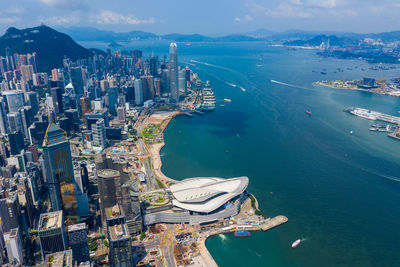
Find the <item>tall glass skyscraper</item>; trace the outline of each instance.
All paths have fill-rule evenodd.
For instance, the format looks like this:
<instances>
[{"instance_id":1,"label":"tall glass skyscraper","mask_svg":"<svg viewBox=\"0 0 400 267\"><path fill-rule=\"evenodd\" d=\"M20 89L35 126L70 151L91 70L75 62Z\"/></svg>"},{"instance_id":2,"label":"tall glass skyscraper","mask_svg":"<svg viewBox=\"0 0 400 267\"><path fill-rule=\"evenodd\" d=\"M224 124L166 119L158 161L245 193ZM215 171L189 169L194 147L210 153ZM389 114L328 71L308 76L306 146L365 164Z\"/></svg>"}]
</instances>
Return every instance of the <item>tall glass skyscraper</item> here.
<instances>
[{"instance_id":1,"label":"tall glass skyscraper","mask_svg":"<svg viewBox=\"0 0 400 267\"><path fill-rule=\"evenodd\" d=\"M77 203L74 191L75 183L74 174L69 142L66 133L54 123L50 122L45 135L43 143L43 151L46 169L47 181L49 185L49 191L52 210L55 211L63 209L66 216L77 216Z\"/></svg>"},{"instance_id":2,"label":"tall glass skyscraper","mask_svg":"<svg viewBox=\"0 0 400 267\"><path fill-rule=\"evenodd\" d=\"M178 60L177 45L176 43L172 43L171 42L169 51L170 55L169 69L170 79L170 88L171 98L176 101L174 102L179 102L179 98L178 77Z\"/></svg>"}]
</instances>

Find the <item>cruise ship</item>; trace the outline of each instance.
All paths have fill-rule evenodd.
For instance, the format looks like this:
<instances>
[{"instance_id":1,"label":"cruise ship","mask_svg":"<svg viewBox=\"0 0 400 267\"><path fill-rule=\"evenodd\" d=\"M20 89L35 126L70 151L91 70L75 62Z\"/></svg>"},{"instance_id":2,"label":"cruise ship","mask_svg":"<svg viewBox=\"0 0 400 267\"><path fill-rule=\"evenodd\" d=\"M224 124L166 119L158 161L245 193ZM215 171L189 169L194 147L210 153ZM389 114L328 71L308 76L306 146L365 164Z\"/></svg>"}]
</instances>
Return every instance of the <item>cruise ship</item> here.
<instances>
[{"instance_id":1,"label":"cruise ship","mask_svg":"<svg viewBox=\"0 0 400 267\"><path fill-rule=\"evenodd\" d=\"M353 115L361 117L366 119L373 120L377 120L377 118L374 113L369 110L358 108L349 108L344 111L346 111Z\"/></svg>"}]
</instances>

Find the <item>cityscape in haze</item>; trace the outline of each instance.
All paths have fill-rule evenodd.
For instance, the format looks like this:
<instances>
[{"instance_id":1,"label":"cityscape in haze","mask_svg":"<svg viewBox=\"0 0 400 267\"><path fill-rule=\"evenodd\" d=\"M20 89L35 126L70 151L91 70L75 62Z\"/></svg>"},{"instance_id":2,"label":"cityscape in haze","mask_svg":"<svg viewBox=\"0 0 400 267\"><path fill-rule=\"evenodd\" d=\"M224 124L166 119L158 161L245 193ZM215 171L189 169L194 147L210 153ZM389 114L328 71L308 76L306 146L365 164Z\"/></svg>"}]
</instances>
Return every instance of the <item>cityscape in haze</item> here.
<instances>
[{"instance_id":1,"label":"cityscape in haze","mask_svg":"<svg viewBox=\"0 0 400 267\"><path fill-rule=\"evenodd\" d=\"M180 1L135 1L119 0L115 2L83 0L18 0L13 2L3 1L0 19L0 266L91 267L176 266L397 266L399 262L400 183L400 28L399 3L395 1L327 0L306 0Z\"/></svg>"}]
</instances>

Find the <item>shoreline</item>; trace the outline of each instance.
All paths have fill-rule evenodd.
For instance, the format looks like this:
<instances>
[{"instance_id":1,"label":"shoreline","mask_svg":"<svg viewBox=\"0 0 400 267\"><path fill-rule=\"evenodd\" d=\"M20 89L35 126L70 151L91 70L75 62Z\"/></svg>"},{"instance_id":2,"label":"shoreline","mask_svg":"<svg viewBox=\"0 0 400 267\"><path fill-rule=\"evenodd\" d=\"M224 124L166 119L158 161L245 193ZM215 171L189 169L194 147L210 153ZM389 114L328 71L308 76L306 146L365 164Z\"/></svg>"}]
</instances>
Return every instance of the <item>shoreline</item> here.
<instances>
[{"instance_id":1,"label":"shoreline","mask_svg":"<svg viewBox=\"0 0 400 267\"><path fill-rule=\"evenodd\" d=\"M161 149L165 146L164 135L164 131L171 121L174 118L179 115L183 115L184 113L177 111L175 111L166 118L162 123L163 123L161 131L161 134L163 138L163 142L155 144L148 146L148 150L151 158L152 158L153 168L156 175L160 180L167 188L169 187L168 182L172 183L179 182L167 176L163 173L161 169L162 165L161 154L160 156ZM204 263L208 266L216 267L218 266L211 254L206 247L205 242L210 235L209 235L204 239L199 240L199 251Z\"/></svg>"},{"instance_id":2,"label":"shoreline","mask_svg":"<svg viewBox=\"0 0 400 267\"><path fill-rule=\"evenodd\" d=\"M343 88L339 88L332 85L329 85L319 81L318 81L313 84L317 85L322 86L334 89L340 90L344 90L359 91L368 92L381 95L385 95L395 97L400 97L400 95L392 94L389 92L379 92L371 90L361 88L357 87Z\"/></svg>"},{"instance_id":3,"label":"shoreline","mask_svg":"<svg viewBox=\"0 0 400 267\"><path fill-rule=\"evenodd\" d=\"M163 138L162 138L164 142L150 145L147 145L150 156L152 159L153 168L155 173L157 177L164 185L167 189L169 187L169 183L179 182L167 176L163 173L161 169L162 165L161 154L160 156L161 149L165 146L164 135L164 131L171 121L174 118L179 115L183 115L185 112L174 111L164 120L162 122L162 127L160 132ZM208 232L198 239L198 246L200 254L201 259L197 259L200 261L193 262L194 266L203 266L204 264L207 266L217 267L218 265L211 254L208 250L206 246L206 240L210 237L215 236L219 234L226 234L234 232L234 229L223 231L217 229L213 231ZM261 226L249 228L248 231L266 231L282 224L286 223L288 221L287 217L280 215L273 218L268 218ZM247 201L250 201L250 196L254 197L255 203L255 210L252 206L254 214L259 211L258 202L257 198L252 194L250 192Z\"/></svg>"}]
</instances>

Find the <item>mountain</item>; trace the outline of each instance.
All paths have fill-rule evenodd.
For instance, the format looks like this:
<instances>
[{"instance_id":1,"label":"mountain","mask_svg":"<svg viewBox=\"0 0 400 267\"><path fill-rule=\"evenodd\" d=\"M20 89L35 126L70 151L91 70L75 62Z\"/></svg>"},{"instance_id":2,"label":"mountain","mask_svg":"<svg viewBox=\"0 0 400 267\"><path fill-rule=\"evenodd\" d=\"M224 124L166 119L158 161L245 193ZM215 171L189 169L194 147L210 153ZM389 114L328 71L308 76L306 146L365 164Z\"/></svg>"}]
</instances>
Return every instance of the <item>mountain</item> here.
<instances>
[{"instance_id":1,"label":"mountain","mask_svg":"<svg viewBox=\"0 0 400 267\"><path fill-rule=\"evenodd\" d=\"M0 37L0 55L5 55L5 48L7 47L11 48L12 53L16 53L23 54L36 52L38 59L38 67L40 72L49 72L53 67L62 67L64 55L72 60L76 60L82 58L86 58L92 56L95 52L92 50L87 49L81 46L74 41L67 35L44 25L42 25L37 27L24 29L17 29L13 27L7 29L4 35Z\"/></svg>"},{"instance_id":2,"label":"mountain","mask_svg":"<svg viewBox=\"0 0 400 267\"><path fill-rule=\"evenodd\" d=\"M198 34L178 34L174 33L176 34L172 34L162 35L161 37L162 39L174 41L179 42L202 42L213 41L214 39L210 37L208 37Z\"/></svg>"},{"instance_id":3,"label":"mountain","mask_svg":"<svg viewBox=\"0 0 400 267\"><path fill-rule=\"evenodd\" d=\"M91 27L70 27L66 28L57 28L61 31L69 35L75 40L82 41L102 41L106 42L119 41L128 41L134 39L146 40L149 39L157 39L160 37L155 34L142 31L118 32L111 31L101 30Z\"/></svg>"},{"instance_id":4,"label":"mountain","mask_svg":"<svg viewBox=\"0 0 400 267\"><path fill-rule=\"evenodd\" d=\"M329 41L330 45L333 46L339 46L344 47L342 46L357 45L359 40L355 39L346 37L338 37L334 35L329 36L325 35L319 35L307 40L300 40L288 41L283 43L284 45L295 46L319 46L322 42L326 43Z\"/></svg>"},{"instance_id":5,"label":"mountain","mask_svg":"<svg viewBox=\"0 0 400 267\"><path fill-rule=\"evenodd\" d=\"M264 38L272 35L276 33L276 32L266 29L260 29L253 31L244 33L241 35L251 36L249 37L258 38Z\"/></svg>"}]
</instances>

